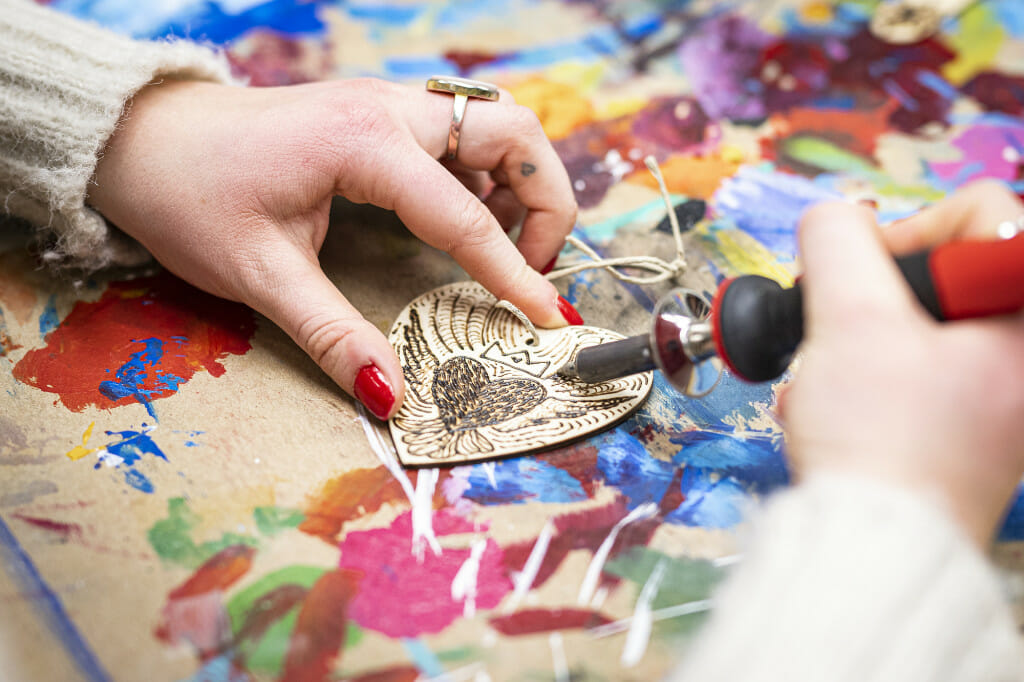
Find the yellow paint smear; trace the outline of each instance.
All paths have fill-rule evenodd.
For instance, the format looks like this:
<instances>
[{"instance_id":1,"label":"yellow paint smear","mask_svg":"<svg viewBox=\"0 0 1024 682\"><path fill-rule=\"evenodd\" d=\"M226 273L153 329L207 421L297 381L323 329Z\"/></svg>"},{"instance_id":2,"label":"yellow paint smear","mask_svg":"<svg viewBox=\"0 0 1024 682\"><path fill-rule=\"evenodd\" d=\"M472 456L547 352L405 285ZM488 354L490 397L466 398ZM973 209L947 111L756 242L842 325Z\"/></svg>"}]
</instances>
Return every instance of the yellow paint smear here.
<instances>
[{"instance_id":1,"label":"yellow paint smear","mask_svg":"<svg viewBox=\"0 0 1024 682\"><path fill-rule=\"evenodd\" d=\"M692 198L709 199L719 187L724 179L735 174L741 165L742 153L738 156L730 149L728 157L723 152L703 157L673 156L659 166L670 193L681 194ZM629 182L650 187L657 190L658 186L656 181L645 169L632 174L628 178Z\"/></svg>"},{"instance_id":2,"label":"yellow paint smear","mask_svg":"<svg viewBox=\"0 0 1024 682\"><path fill-rule=\"evenodd\" d=\"M701 240L710 247L710 255L717 268L729 277L747 274L761 275L777 282L784 287L792 286L795 277L785 267L781 265L773 254L752 236L738 229L717 229L712 231L705 224L697 227L697 233Z\"/></svg>"},{"instance_id":3,"label":"yellow paint smear","mask_svg":"<svg viewBox=\"0 0 1024 682\"><path fill-rule=\"evenodd\" d=\"M826 23L832 20L834 14L832 6L826 2L816 1L803 5L800 9L800 15L803 20L812 23Z\"/></svg>"},{"instance_id":4,"label":"yellow paint smear","mask_svg":"<svg viewBox=\"0 0 1024 682\"><path fill-rule=\"evenodd\" d=\"M540 120L546 135L553 140L566 137L579 127L594 120L594 111L592 103L577 90L570 86L543 78L531 78L508 88L517 103L526 106L535 112Z\"/></svg>"},{"instance_id":5,"label":"yellow paint smear","mask_svg":"<svg viewBox=\"0 0 1024 682\"><path fill-rule=\"evenodd\" d=\"M959 86L965 83L976 74L989 68L994 62L1006 39L1006 33L993 11L986 5L979 3L969 8L958 19L959 32L945 40L957 56L954 60L945 65L942 70L943 75L954 85Z\"/></svg>"},{"instance_id":6,"label":"yellow paint smear","mask_svg":"<svg viewBox=\"0 0 1024 682\"><path fill-rule=\"evenodd\" d=\"M70 459L76 461L98 450L98 448L90 449L86 447L88 442L91 437L95 422L92 422L85 431L82 437L82 444L76 446L65 455Z\"/></svg>"}]
</instances>

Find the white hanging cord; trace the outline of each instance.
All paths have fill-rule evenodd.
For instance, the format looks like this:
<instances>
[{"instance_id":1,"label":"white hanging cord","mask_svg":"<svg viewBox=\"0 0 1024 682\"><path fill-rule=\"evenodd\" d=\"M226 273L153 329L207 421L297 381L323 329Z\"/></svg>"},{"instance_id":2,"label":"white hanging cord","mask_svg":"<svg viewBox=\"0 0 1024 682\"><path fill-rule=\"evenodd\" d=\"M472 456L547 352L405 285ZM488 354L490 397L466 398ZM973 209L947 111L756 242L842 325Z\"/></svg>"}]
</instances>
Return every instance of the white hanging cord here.
<instances>
[{"instance_id":1,"label":"white hanging cord","mask_svg":"<svg viewBox=\"0 0 1024 682\"><path fill-rule=\"evenodd\" d=\"M678 280L686 269L685 251L678 219L662 174L654 157L648 155L643 161L656 180L666 207L676 249L675 257L671 262L654 256L629 256L613 258L603 258L581 240L572 235L568 235L567 242L591 259L554 270L548 274L547 278L553 280L590 269L603 268L618 280L628 283L642 285L659 283L671 279ZM653 274L645 276L630 275L617 268L625 268L645 270Z\"/></svg>"}]
</instances>

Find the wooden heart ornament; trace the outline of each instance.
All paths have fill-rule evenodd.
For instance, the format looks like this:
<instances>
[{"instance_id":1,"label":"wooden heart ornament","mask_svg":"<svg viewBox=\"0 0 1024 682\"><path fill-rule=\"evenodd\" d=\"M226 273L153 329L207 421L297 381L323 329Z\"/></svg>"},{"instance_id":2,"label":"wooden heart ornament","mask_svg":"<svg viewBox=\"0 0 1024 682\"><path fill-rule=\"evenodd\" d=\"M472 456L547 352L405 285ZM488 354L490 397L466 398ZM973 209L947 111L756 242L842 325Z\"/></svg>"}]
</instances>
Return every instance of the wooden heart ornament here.
<instances>
[{"instance_id":1,"label":"wooden heart ornament","mask_svg":"<svg viewBox=\"0 0 1024 682\"><path fill-rule=\"evenodd\" d=\"M651 372L591 385L557 375L557 370L573 358L579 348L624 338L619 334L599 328L576 326L553 330L538 329L536 339L529 327L477 283L460 283L443 286L415 299L402 311L388 336L403 366L408 389L402 407L390 421L390 430L401 462L406 465L432 465L483 460L546 448L601 430L626 417L644 401L652 385Z\"/></svg>"}]
</instances>

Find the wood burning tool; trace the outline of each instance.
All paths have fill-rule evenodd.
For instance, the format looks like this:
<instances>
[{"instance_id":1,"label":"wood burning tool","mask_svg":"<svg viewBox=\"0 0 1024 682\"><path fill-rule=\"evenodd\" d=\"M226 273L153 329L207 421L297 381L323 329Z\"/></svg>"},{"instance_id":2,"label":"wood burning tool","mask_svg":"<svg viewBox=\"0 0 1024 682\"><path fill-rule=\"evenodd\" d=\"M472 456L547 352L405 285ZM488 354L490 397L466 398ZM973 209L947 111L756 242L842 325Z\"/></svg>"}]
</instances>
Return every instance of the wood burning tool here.
<instances>
[{"instance_id":1,"label":"wood burning tool","mask_svg":"<svg viewBox=\"0 0 1024 682\"><path fill-rule=\"evenodd\" d=\"M749 275L728 279L719 286L712 303L699 293L685 289L674 289L655 306L650 333L582 349L558 372L591 384L658 368L674 386L687 395L697 397L707 394L716 385L723 365L745 381L756 382L774 380L786 370L803 336L804 327L802 290L799 283L788 289L763 276ZM1024 234L1016 223L1004 223L1003 239L991 241L956 241L895 259L922 306L937 320L944 321L1008 314L1024 309Z\"/></svg>"}]
</instances>

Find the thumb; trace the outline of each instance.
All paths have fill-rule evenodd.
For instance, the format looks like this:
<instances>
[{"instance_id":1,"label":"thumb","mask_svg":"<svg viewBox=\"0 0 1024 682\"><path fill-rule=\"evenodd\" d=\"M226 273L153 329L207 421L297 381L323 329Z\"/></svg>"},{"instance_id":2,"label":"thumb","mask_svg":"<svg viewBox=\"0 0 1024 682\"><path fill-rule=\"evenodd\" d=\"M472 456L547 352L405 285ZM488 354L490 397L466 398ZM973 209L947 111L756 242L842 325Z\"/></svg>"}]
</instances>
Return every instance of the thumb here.
<instances>
[{"instance_id":1,"label":"thumb","mask_svg":"<svg viewBox=\"0 0 1024 682\"><path fill-rule=\"evenodd\" d=\"M283 259L279 270L267 278L268 282L249 304L277 324L345 391L363 403L370 412L380 419L388 419L402 403L405 388L401 366L392 348L382 333L359 313L327 277L315 260L310 261L298 253Z\"/></svg>"}]
</instances>

